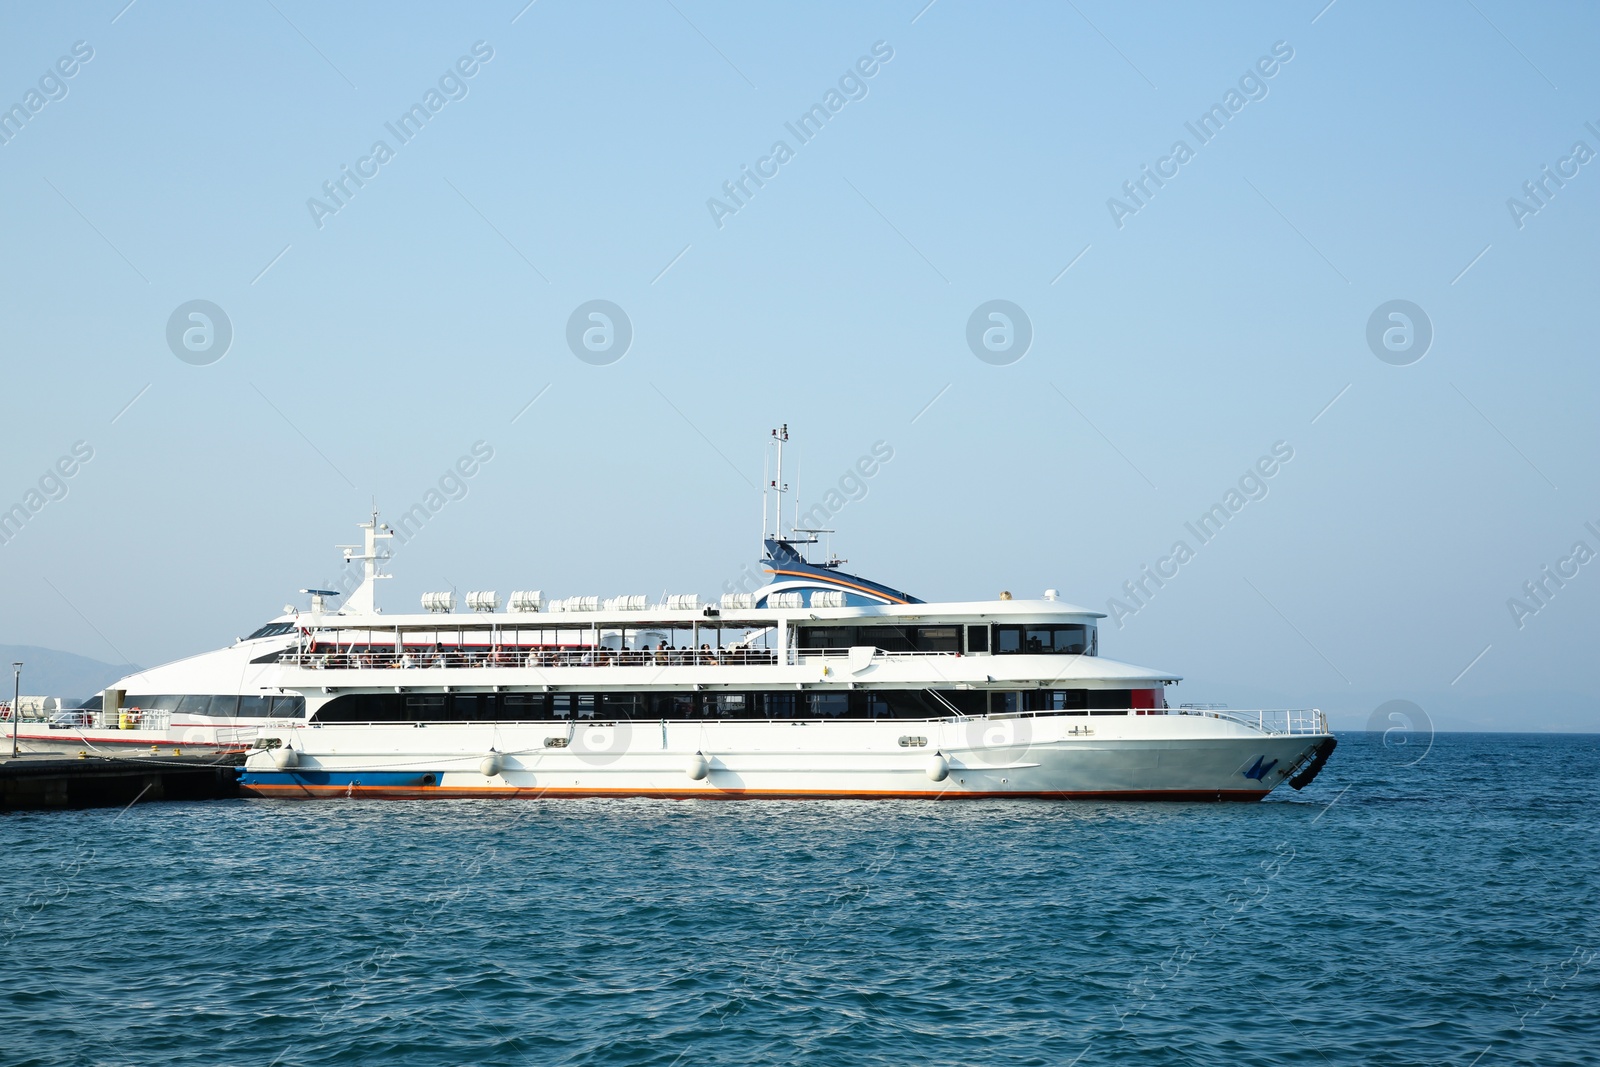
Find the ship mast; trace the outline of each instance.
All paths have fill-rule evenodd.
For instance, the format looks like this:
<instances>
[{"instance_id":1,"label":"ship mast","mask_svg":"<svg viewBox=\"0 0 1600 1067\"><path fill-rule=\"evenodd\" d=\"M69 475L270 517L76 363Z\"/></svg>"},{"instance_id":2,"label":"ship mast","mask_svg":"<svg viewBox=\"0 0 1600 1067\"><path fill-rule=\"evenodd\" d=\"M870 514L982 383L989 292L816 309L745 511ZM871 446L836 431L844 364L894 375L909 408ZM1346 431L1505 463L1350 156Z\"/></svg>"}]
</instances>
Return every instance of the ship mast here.
<instances>
[{"instance_id":1,"label":"ship mast","mask_svg":"<svg viewBox=\"0 0 1600 1067\"><path fill-rule=\"evenodd\" d=\"M782 518L784 496L788 488L783 478L783 448L789 437L786 423L771 432L769 444L775 455L774 465L763 492L763 516L762 547L765 554L765 544L769 536L769 515L767 499L769 491L775 495L775 501L770 513L771 522L770 537L783 541Z\"/></svg>"},{"instance_id":2,"label":"ship mast","mask_svg":"<svg viewBox=\"0 0 1600 1067\"><path fill-rule=\"evenodd\" d=\"M360 614L378 614L375 602L375 584L377 580L393 577L380 571L381 565L393 557L391 552L378 552L377 540L393 538L393 531L387 524L379 522L377 510L374 506L369 522L357 524L364 532L362 546L345 545L335 546L343 550L345 563L359 561L363 563L363 581L346 599L343 607L346 612ZM355 554L359 547L362 554Z\"/></svg>"}]
</instances>

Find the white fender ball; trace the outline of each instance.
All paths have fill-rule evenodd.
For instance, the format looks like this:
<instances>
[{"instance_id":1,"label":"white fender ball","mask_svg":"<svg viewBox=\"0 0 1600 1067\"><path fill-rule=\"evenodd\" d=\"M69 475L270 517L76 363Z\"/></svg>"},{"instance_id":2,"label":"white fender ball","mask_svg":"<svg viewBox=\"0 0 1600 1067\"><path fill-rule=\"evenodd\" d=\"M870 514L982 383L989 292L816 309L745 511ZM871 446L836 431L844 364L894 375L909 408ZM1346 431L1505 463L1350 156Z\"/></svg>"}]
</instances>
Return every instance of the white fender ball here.
<instances>
[{"instance_id":1,"label":"white fender ball","mask_svg":"<svg viewBox=\"0 0 1600 1067\"><path fill-rule=\"evenodd\" d=\"M695 781L702 781L708 776L710 769L710 763L703 753L697 751L687 762L685 770L689 778Z\"/></svg>"},{"instance_id":2,"label":"white fender ball","mask_svg":"<svg viewBox=\"0 0 1600 1067\"><path fill-rule=\"evenodd\" d=\"M284 745L272 750L272 759L275 766L281 770L291 769L297 766L299 762L299 752L288 745Z\"/></svg>"},{"instance_id":3,"label":"white fender ball","mask_svg":"<svg viewBox=\"0 0 1600 1067\"><path fill-rule=\"evenodd\" d=\"M925 768L926 775L932 782L942 782L948 777L950 769L949 760L940 753L935 753L928 761Z\"/></svg>"},{"instance_id":4,"label":"white fender ball","mask_svg":"<svg viewBox=\"0 0 1600 1067\"><path fill-rule=\"evenodd\" d=\"M487 778L491 778L500 774L504 767L502 755L492 749L480 762L479 768L482 775Z\"/></svg>"}]
</instances>

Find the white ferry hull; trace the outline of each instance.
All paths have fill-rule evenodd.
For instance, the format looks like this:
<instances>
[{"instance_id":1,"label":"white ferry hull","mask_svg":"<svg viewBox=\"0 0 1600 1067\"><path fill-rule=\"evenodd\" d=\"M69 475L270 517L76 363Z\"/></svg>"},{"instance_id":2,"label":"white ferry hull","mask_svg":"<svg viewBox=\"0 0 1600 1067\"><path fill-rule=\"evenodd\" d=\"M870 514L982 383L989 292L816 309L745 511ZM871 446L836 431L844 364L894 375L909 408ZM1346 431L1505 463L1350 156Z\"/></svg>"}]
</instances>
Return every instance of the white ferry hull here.
<instances>
[{"instance_id":1,"label":"white ferry hull","mask_svg":"<svg viewBox=\"0 0 1600 1067\"><path fill-rule=\"evenodd\" d=\"M1052 715L931 721L542 723L527 724L329 725L268 732L294 751L293 757L258 749L247 762L241 791L254 797L328 797L447 798L455 797L874 798L952 799L997 797L1258 800L1311 761L1331 737L1325 733L1271 734L1227 720L1163 714L1095 716Z\"/></svg>"},{"instance_id":2,"label":"white ferry hull","mask_svg":"<svg viewBox=\"0 0 1600 1067\"><path fill-rule=\"evenodd\" d=\"M173 726L162 729L108 729L71 727L62 729L49 729L38 723L24 723L17 737L17 748L22 753L73 755L149 754L153 749L162 754L193 754L202 753L237 754L248 750L260 731L258 724L247 727ZM10 743L10 730L4 730L0 735L0 748Z\"/></svg>"}]
</instances>

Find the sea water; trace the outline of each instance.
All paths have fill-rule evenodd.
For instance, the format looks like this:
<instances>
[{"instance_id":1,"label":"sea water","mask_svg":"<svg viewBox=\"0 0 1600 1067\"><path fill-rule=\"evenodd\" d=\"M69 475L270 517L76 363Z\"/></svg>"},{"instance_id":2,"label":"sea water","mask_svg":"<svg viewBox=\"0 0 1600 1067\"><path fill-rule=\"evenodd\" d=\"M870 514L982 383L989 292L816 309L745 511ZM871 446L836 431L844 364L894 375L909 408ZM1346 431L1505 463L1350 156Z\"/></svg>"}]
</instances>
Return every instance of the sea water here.
<instances>
[{"instance_id":1,"label":"sea water","mask_svg":"<svg viewBox=\"0 0 1600 1067\"><path fill-rule=\"evenodd\" d=\"M0 1062L7 1064L652 1064L1480 1064L1600 1063L1600 783L1600 736L1444 734L1398 746L1350 733L1313 786L1256 804L840 801L224 801L0 817Z\"/></svg>"}]
</instances>

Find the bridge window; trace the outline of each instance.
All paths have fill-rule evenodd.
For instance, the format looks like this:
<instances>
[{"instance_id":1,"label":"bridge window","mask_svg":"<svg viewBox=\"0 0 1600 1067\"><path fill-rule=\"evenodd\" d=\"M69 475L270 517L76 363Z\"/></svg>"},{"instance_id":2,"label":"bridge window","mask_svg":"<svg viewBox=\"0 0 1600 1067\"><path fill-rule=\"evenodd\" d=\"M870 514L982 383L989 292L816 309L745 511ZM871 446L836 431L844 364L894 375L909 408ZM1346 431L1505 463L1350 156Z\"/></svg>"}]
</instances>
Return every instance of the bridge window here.
<instances>
[{"instance_id":1,"label":"bridge window","mask_svg":"<svg viewBox=\"0 0 1600 1067\"><path fill-rule=\"evenodd\" d=\"M294 630L296 624L292 622L283 622L279 623L270 623L262 626L247 636L244 640L253 640L261 638L280 636L288 633Z\"/></svg>"},{"instance_id":2,"label":"bridge window","mask_svg":"<svg viewBox=\"0 0 1600 1067\"><path fill-rule=\"evenodd\" d=\"M1002 654L1097 654L1097 635L1095 626L1080 624L1067 625L995 626L996 652Z\"/></svg>"},{"instance_id":3,"label":"bridge window","mask_svg":"<svg viewBox=\"0 0 1600 1067\"><path fill-rule=\"evenodd\" d=\"M887 652L930 652L959 653L961 649L961 628L955 625L927 626L866 625L857 627L845 626L799 626L798 644L802 650L834 649L858 646L872 646Z\"/></svg>"}]
</instances>

